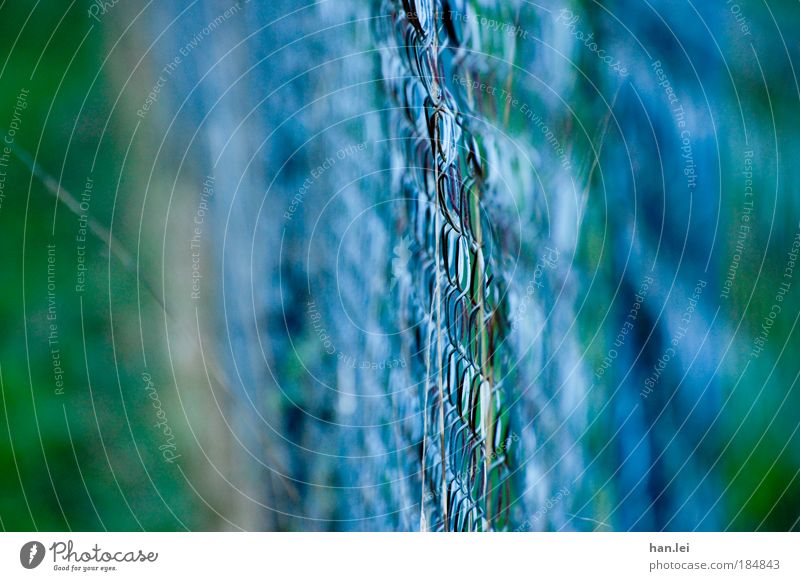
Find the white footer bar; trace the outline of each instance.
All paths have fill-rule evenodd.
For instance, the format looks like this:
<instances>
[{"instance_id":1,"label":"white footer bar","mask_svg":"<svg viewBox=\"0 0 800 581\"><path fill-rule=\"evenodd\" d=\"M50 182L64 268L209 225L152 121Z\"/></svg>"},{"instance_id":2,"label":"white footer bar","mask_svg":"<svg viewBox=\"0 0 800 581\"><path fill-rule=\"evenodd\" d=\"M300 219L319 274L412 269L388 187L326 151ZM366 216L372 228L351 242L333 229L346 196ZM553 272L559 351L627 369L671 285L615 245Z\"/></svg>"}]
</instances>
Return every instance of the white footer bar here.
<instances>
[{"instance_id":1,"label":"white footer bar","mask_svg":"<svg viewBox=\"0 0 800 581\"><path fill-rule=\"evenodd\" d=\"M618 580L666 579L775 580L800 580L800 533L505 533L485 534L265 533L5 533L0 535L0 579L88 579L139 580L174 579L196 574L198 579L279 579L370 580L397 579L426 581L432 579L541 579L606 578Z\"/></svg>"}]
</instances>

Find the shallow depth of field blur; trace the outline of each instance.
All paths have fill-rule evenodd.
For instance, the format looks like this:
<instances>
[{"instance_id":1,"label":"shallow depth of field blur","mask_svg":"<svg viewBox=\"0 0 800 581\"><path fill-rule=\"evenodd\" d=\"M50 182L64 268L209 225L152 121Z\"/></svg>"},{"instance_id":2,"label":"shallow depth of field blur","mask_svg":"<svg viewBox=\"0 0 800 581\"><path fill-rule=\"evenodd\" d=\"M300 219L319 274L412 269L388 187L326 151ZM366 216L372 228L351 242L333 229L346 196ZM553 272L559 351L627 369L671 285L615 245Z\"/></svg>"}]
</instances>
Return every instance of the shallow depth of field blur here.
<instances>
[{"instance_id":1,"label":"shallow depth of field blur","mask_svg":"<svg viewBox=\"0 0 800 581\"><path fill-rule=\"evenodd\" d=\"M396 91L391 68L406 57L386 31L402 20L403 2L208 0L174 3L15 1L0 2L0 227L0 530L412 530L454 527L439 516L440 498L421 441L437 431L426 423L426 358L414 350L413 297L424 294L425 247L415 237L405 178L417 170L403 140L426 123L417 93ZM800 68L800 4L793 0L760 2L516 1L466 0L434 4L469 14L459 24L468 55L443 49L441 82L470 119L487 158L486 197L482 200L490 265L503 286L505 382L497 387L505 437L489 461L503 462L502 518L474 521L488 530L800 530L800 268L794 270L800 246ZM443 381L455 385L448 366Z\"/></svg>"}]
</instances>

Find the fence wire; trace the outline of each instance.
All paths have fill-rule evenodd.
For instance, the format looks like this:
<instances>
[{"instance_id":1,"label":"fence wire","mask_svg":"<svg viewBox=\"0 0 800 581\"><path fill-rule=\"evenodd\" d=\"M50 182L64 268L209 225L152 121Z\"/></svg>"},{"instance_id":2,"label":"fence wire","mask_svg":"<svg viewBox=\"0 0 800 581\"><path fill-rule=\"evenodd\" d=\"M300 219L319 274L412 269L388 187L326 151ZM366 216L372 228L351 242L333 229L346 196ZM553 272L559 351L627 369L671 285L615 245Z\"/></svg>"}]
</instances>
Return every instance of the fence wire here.
<instances>
[{"instance_id":1,"label":"fence wire","mask_svg":"<svg viewBox=\"0 0 800 581\"><path fill-rule=\"evenodd\" d=\"M424 424L421 529L458 531L501 529L506 526L509 494L508 467L504 443L509 434L502 376L502 345L508 324L503 297L503 279L492 251L492 232L481 206L487 187L485 176L486 153L481 147L481 131L470 122L471 112L460 110L444 69L444 60L457 53L461 43L451 5L426 0L385 1L381 8L384 26L379 32L384 79L394 110L393 119L399 163L395 167L405 205L405 230L410 243L406 297L408 324L418 329L411 339L424 358ZM450 64L455 71L459 65L456 58Z\"/></svg>"}]
</instances>

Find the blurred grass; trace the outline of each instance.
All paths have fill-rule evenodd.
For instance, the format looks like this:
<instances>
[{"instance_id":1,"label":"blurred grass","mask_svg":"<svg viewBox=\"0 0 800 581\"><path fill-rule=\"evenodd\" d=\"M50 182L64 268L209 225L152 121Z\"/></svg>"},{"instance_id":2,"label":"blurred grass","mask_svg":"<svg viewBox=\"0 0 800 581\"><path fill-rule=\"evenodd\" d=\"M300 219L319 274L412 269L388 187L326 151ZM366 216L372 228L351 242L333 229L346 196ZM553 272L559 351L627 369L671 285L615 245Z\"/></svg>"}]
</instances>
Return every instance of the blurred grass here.
<instances>
[{"instance_id":1,"label":"blurred grass","mask_svg":"<svg viewBox=\"0 0 800 581\"><path fill-rule=\"evenodd\" d=\"M0 428L0 523L5 530L174 530L207 526L207 509L199 507L177 466L162 462L158 447L163 441L154 425L156 417L141 381L142 363L134 360L139 350L126 329L136 324L135 318L117 313L136 313L135 275L122 268L115 257L109 261L104 242L89 235L86 242L87 271L85 292L76 293L78 217L61 204L12 154L0 216L3 257L0 297L2 390ZM39 164L79 200L88 176L95 180L89 213L98 223L109 226L115 201L124 203L133 187L116 191L124 152L113 117L106 133L102 133L113 89L107 85L108 65L101 70L108 39L87 15L88 2L0 2L0 131L7 132L19 90L27 87L30 95L14 145L35 156ZM56 323L64 385L63 395L57 394L49 334L51 323ZM48 320L48 244L55 247L55 321ZM163 368L162 354L152 348L147 370L157 377ZM170 418L181 442L186 440L175 405ZM166 382L158 386L162 400L172 401ZM113 310L115 352L109 308Z\"/></svg>"}]
</instances>

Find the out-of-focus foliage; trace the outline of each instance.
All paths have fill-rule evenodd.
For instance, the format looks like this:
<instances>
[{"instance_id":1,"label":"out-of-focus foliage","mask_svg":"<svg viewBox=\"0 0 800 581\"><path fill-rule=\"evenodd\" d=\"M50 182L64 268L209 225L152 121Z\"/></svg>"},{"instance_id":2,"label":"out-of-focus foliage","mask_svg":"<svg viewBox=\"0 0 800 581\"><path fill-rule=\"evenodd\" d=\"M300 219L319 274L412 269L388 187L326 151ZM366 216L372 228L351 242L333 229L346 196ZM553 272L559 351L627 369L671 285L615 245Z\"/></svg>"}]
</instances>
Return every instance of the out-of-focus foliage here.
<instances>
[{"instance_id":1,"label":"out-of-focus foliage","mask_svg":"<svg viewBox=\"0 0 800 581\"><path fill-rule=\"evenodd\" d=\"M116 93L107 56L114 34L88 17L86 3L38 2L7 2L0 5L0 135L12 135L0 208L0 230L2 238L0 368L2 379L0 432L0 523L5 530L175 530L214 526L217 521L187 484L178 466L163 461L159 447L166 443L155 424L159 421L141 375L145 370L166 377L166 354L153 343L147 368L139 348L137 298L136 273L109 254L105 242L91 233L90 227L54 195L59 186L86 207L78 211L124 240L127 248L136 251L135 222L119 214L144 186L138 175L126 174L124 130L128 122L112 112ZM179 446L189 438L172 391L166 383L158 386L160 399L168 406ZM141 312L143 326L154 328L164 324L150 297ZM34 177L30 165L33 159L42 173Z\"/></svg>"}]
</instances>

